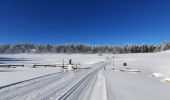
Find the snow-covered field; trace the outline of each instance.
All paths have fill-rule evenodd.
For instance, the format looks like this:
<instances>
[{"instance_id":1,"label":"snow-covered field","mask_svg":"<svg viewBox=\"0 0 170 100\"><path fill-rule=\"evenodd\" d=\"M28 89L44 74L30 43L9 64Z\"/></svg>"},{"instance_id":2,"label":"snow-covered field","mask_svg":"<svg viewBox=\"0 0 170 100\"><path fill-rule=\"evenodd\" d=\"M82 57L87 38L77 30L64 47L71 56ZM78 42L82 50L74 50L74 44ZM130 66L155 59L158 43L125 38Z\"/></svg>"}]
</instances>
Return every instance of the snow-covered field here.
<instances>
[{"instance_id":1,"label":"snow-covered field","mask_svg":"<svg viewBox=\"0 0 170 100\"><path fill-rule=\"evenodd\" d=\"M48 67L46 68L42 67L36 68L30 68L35 64L48 64L52 65L54 64L63 63L63 59L65 64L68 63L69 59L72 59L73 63L77 64L81 64L81 65L77 67L82 67L80 68L87 67L84 65L87 65L103 61L105 60L104 57L96 55L89 55L75 54L71 55L63 54L7 54L3 55L0 55L0 63L3 64L25 64L25 67L9 68L0 68L0 77L1 81L0 82L0 86L3 86L8 84L17 82L34 78L42 76L49 74L60 72L62 71L62 69L57 67L55 68Z\"/></svg>"},{"instance_id":2,"label":"snow-covered field","mask_svg":"<svg viewBox=\"0 0 170 100\"><path fill-rule=\"evenodd\" d=\"M133 54L103 54L100 56L97 54L0 54L0 64L24 64L25 67L7 68L1 67L0 70L0 100L51 100L49 99L62 100L66 99L71 100L109 100L170 100L170 85L169 81L170 75L170 51L163 51L165 52L155 53ZM33 64L56 64L64 62L66 65L68 62L70 58L74 64L80 64L77 70L63 71L63 68L53 67L44 67L32 68ZM127 68L140 70L142 72L131 72L113 71L112 68L113 66L118 69L122 69L126 68L122 65L125 61L127 64Z\"/></svg>"},{"instance_id":3,"label":"snow-covered field","mask_svg":"<svg viewBox=\"0 0 170 100\"><path fill-rule=\"evenodd\" d=\"M164 78L170 78L170 51L163 51L165 52L154 53L138 54L130 54L116 55L115 62L115 66L119 66L118 67L122 66L122 63L125 62L127 63L129 67L136 68L142 70L144 73L155 76L156 77L163 79Z\"/></svg>"}]
</instances>

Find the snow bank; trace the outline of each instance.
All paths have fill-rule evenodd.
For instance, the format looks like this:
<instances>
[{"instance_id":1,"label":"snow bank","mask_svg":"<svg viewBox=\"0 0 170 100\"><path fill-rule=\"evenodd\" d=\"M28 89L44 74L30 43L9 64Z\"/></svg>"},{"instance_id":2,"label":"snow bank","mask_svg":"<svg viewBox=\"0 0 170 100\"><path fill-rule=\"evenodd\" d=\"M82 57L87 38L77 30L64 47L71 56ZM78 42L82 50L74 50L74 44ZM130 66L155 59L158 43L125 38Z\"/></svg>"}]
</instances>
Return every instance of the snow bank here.
<instances>
[{"instance_id":1,"label":"snow bank","mask_svg":"<svg viewBox=\"0 0 170 100\"><path fill-rule=\"evenodd\" d=\"M170 83L170 77L166 78L168 77L166 77L161 80L161 81L166 83Z\"/></svg>"},{"instance_id":2,"label":"snow bank","mask_svg":"<svg viewBox=\"0 0 170 100\"><path fill-rule=\"evenodd\" d=\"M158 78L163 78L165 76L163 74L159 73L153 73L152 76Z\"/></svg>"}]
</instances>

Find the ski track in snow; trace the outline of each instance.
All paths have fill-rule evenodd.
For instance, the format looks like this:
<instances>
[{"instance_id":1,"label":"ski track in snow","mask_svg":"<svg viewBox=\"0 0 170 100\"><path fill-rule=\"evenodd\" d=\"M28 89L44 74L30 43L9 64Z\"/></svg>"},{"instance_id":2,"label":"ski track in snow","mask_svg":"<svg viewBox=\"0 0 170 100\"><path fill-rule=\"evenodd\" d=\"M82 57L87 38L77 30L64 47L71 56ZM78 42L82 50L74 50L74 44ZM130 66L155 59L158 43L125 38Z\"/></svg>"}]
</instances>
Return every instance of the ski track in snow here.
<instances>
[{"instance_id":1,"label":"ski track in snow","mask_svg":"<svg viewBox=\"0 0 170 100\"><path fill-rule=\"evenodd\" d=\"M2 71L1 74L0 100L61 100L170 100L170 94L169 96L170 88L170 84L169 86L170 81L169 60L169 52L161 52L163 53L140 54L130 54L114 55L113 59L113 55L101 56L87 55L89 56L83 55L68 55L74 57L73 61L81 62L82 65L80 69L63 72L57 69L54 71L42 68L38 68L33 70L30 68L11 69L9 68L7 69L1 68ZM54 63L56 59L60 62L60 60L65 58L66 55L59 55L59 58L55 55L51 58L49 58L53 55L43 55L45 56L36 59L35 63L43 62L46 63ZM136 73L116 71L112 70L113 65L119 68L123 68L122 63L128 62L128 67L132 69L140 69L141 71L140 73ZM16 54L15 57L29 56L31 60L31 55L20 55ZM103 60L109 56L109 60L105 61ZM21 73L24 77L18 77ZM34 63L34 61L31 61L27 64ZM105 66L106 67L106 70L101 69ZM67 60L71 57L67 57L66 56ZM106 66L104 65L107 63L109 64ZM38 55L34 55L35 58ZM16 77L12 77L13 74ZM20 71L25 70L27 71ZM8 55L10 57L12 56Z\"/></svg>"},{"instance_id":2,"label":"ski track in snow","mask_svg":"<svg viewBox=\"0 0 170 100\"><path fill-rule=\"evenodd\" d=\"M82 96L80 97L78 97L87 91L85 90L89 91L88 85L89 87L91 83L92 84L94 84L95 81L92 83L91 82L92 78L93 79L95 80L95 76L96 76L98 71L104 66L104 65L103 61L102 63L98 63L93 65L93 68L84 70L76 70L70 71L54 74L47 76L35 79L35 80L26 81L22 83L18 84L11 85L3 88L0 91L0 100L49 100L53 99L60 100L66 100L64 99L71 100L77 100L78 98L82 98L83 100Z\"/></svg>"}]
</instances>

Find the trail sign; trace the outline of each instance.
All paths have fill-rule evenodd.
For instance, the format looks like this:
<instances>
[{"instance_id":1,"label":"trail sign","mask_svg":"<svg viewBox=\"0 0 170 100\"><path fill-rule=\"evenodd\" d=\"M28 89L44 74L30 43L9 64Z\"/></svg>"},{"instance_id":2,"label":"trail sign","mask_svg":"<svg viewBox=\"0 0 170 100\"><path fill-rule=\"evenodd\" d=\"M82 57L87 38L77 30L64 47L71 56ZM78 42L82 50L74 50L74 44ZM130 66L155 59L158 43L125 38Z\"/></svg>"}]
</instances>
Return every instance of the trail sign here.
<instances>
[{"instance_id":1,"label":"trail sign","mask_svg":"<svg viewBox=\"0 0 170 100\"><path fill-rule=\"evenodd\" d=\"M123 66L127 66L127 63L123 63Z\"/></svg>"}]
</instances>

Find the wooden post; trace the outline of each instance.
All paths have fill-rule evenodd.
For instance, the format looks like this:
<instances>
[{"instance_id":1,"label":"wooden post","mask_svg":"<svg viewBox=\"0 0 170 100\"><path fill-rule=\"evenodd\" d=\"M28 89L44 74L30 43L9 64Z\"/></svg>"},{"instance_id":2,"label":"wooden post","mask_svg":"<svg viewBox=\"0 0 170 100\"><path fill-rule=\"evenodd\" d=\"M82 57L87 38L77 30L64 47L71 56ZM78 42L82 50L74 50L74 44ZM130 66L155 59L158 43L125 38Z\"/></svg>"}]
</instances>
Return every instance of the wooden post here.
<instances>
[{"instance_id":1,"label":"wooden post","mask_svg":"<svg viewBox=\"0 0 170 100\"><path fill-rule=\"evenodd\" d=\"M69 64L72 65L72 61L73 60L69 59Z\"/></svg>"},{"instance_id":2,"label":"wooden post","mask_svg":"<svg viewBox=\"0 0 170 100\"><path fill-rule=\"evenodd\" d=\"M64 58L63 60L63 66L62 66L64 70Z\"/></svg>"}]
</instances>

